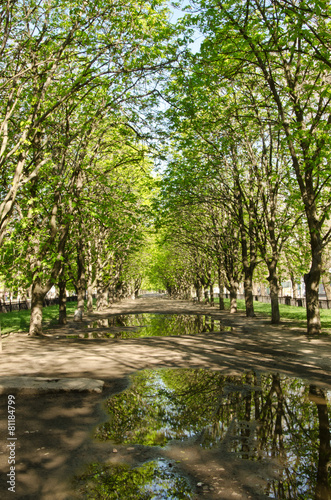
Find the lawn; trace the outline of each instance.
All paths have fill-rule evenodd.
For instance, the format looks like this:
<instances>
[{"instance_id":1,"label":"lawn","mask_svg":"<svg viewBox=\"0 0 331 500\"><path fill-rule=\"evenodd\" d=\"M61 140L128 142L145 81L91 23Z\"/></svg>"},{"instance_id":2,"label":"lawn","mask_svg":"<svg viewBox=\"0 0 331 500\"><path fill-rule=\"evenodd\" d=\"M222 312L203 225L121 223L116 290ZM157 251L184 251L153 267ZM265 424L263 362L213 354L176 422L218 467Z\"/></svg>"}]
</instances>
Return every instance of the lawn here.
<instances>
[{"instance_id":1,"label":"lawn","mask_svg":"<svg viewBox=\"0 0 331 500\"><path fill-rule=\"evenodd\" d=\"M290 320L297 326L302 327L306 327L306 311L305 307L298 307L279 304L281 320ZM321 309L320 311L322 327L325 333L331 334L331 309ZM271 317L271 304L261 303L263 302L254 301L254 310L257 316L260 315L267 316ZM237 300L238 310L245 310L245 300ZM225 308L229 310L230 304L230 300L225 298Z\"/></svg>"},{"instance_id":2,"label":"lawn","mask_svg":"<svg viewBox=\"0 0 331 500\"><path fill-rule=\"evenodd\" d=\"M11 332L28 332L29 328L30 314L30 310L21 310L19 311L14 311L0 314L0 319L1 333L4 334ZM44 307L43 312L43 324L46 328L57 323L59 312L59 305L53 305L52 306ZM75 310L77 307L77 302L67 302L67 316L73 315Z\"/></svg>"},{"instance_id":3,"label":"lawn","mask_svg":"<svg viewBox=\"0 0 331 500\"><path fill-rule=\"evenodd\" d=\"M29 328L30 311L25 310L1 313L0 318L1 333L4 334L11 332L28 332ZM280 305L280 310L281 320L290 320L294 326L306 328L306 311L304 307L300 307ZM43 324L45 328L56 324L58 319L58 305L44 307L43 314ZM323 332L331 335L331 310L320 309ZM255 301L254 304L254 309L257 316L271 316L271 305ZM68 316L73 315L77 306L77 302L67 302L67 312ZM245 300L237 300L238 310L245 310ZM225 298L225 308L229 310L230 304L230 300ZM218 302L217 298L214 302Z\"/></svg>"}]
</instances>

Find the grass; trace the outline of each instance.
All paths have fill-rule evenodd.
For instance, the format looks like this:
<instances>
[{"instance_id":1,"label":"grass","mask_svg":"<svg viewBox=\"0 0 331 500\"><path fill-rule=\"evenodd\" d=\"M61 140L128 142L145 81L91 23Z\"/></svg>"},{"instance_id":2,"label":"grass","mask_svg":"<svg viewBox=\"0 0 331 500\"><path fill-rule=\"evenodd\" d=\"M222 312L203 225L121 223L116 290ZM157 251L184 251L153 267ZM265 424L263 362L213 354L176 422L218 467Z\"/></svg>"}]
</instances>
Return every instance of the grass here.
<instances>
[{"instance_id":1,"label":"grass","mask_svg":"<svg viewBox=\"0 0 331 500\"><path fill-rule=\"evenodd\" d=\"M290 320L293 324L295 326L306 328L306 310L304 307L300 307L284 305L281 304L279 305L281 320ZM331 334L331 309L320 309L321 322L323 331L325 333ZM263 302L254 301L254 310L257 315L266 316L271 317L271 304L261 303ZM245 310L245 300L238 300L237 302L238 310ZM225 309L230 309L230 302L229 298L224 300L225 305ZM216 298L214 302L219 301Z\"/></svg>"},{"instance_id":2,"label":"grass","mask_svg":"<svg viewBox=\"0 0 331 500\"><path fill-rule=\"evenodd\" d=\"M1 333L4 334L11 332L28 332L29 328L30 315L30 311L25 310L1 313L0 318ZM304 307L289 306L280 304L280 310L281 320L290 320L294 326L306 328L306 311ZM58 305L45 307L43 310L43 325L45 328L57 324L58 318ZM321 309L320 311L323 333L331 334L331 310ZM267 317L271 317L271 305L254 301L254 309L256 314ZM77 302L67 302L67 312L68 316L73 315L77 306ZM237 300L238 310L245 310L245 300ZM225 298L225 309L229 309L230 305L230 300ZM217 297L214 302L218 302Z\"/></svg>"},{"instance_id":3,"label":"grass","mask_svg":"<svg viewBox=\"0 0 331 500\"><path fill-rule=\"evenodd\" d=\"M1 333L4 334L12 332L29 332L30 310L21 310L19 311L14 311L0 314L0 319ZM46 328L53 325L57 324L59 312L59 305L51 305L53 306L44 307L43 312L43 326ZM77 307L77 302L67 302L67 314L68 316L72 315Z\"/></svg>"}]
</instances>

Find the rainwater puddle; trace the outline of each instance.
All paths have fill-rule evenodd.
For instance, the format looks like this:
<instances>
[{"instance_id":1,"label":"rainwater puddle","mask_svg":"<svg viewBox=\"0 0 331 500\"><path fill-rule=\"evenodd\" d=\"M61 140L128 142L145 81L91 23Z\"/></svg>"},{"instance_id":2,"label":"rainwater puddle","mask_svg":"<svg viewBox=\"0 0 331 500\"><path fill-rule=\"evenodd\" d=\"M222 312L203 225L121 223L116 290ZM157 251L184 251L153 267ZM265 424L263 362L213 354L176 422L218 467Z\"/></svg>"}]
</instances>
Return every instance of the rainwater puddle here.
<instances>
[{"instance_id":1,"label":"rainwater puddle","mask_svg":"<svg viewBox=\"0 0 331 500\"><path fill-rule=\"evenodd\" d=\"M138 314L118 315L88 323L86 326L88 332L84 334L80 334L79 337L84 338L133 338L157 336L195 335L203 333L232 332L232 327L224 326L221 322L208 315L160 314L146 314Z\"/></svg>"},{"instance_id":2,"label":"rainwater puddle","mask_svg":"<svg viewBox=\"0 0 331 500\"><path fill-rule=\"evenodd\" d=\"M102 464L92 464L80 479L80 498L107 499L143 500L156 499L161 500L174 499L192 499L191 491L191 487L187 479L174 469L172 463L163 459L145 462L142 466L133 468L126 464L116 464L109 466ZM85 481L93 476L93 481L87 482Z\"/></svg>"},{"instance_id":3,"label":"rainwater puddle","mask_svg":"<svg viewBox=\"0 0 331 500\"><path fill-rule=\"evenodd\" d=\"M159 461L148 461L139 468L133 468L123 464L124 470L116 469L117 465L107 465L107 474L115 477L120 484L124 477L131 479L139 490L136 496L118 495L112 485L104 498L174 499L195 498L198 483L189 484L185 479L187 470L197 468L196 459L200 463L220 461L214 481L223 481L238 470L237 482L248 483L253 499L262 494L269 498L286 499L300 498L304 499L329 498L331 478L328 466L331 458L329 425L331 417L330 392L298 379L276 374L259 374L248 372L240 376L226 376L218 372L200 369L161 369L139 371L131 377L131 385L127 390L114 396L107 401L109 421L97 427L95 438L124 446L157 447L160 457ZM179 467L170 471L163 455L174 450L196 450L185 464L185 471ZM106 487L101 476L103 464L98 464L99 470L91 488ZM255 466L256 482L251 470L245 479L244 469ZM163 496L164 480L169 481L167 495ZM140 479L134 481L137 474Z\"/></svg>"}]
</instances>

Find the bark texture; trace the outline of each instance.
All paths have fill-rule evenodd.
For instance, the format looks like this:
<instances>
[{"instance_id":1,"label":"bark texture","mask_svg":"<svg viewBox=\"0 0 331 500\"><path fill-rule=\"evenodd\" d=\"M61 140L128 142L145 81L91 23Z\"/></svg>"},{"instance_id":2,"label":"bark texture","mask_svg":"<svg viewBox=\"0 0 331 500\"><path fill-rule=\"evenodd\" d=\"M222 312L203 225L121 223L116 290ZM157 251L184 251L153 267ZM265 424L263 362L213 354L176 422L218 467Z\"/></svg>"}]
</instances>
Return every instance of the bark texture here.
<instances>
[{"instance_id":1,"label":"bark texture","mask_svg":"<svg viewBox=\"0 0 331 500\"><path fill-rule=\"evenodd\" d=\"M42 335L42 327L43 305L44 299L46 295L50 288L50 286L42 286L40 278L36 278L32 286L31 309L29 336L33 336L31 337Z\"/></svg>"},{"instance_id":2,"label":"bark texture","mask_svg":"<svg viewBox=\"0 0 331 500\"><path fill-rule=\"evenodd\" d=\"M276 272L277 264L277 259L271 259L267 262L269 273L268 279L270 286L271 310L272 315L271 316L271 324L279 324L280 320L279 301L279 288L278 277Z\"/></svg>"},{"instance_id":3,"label":"bark texture","mask_svg":"<svg viewBox=\"0 0 331 500\"><path fill-rule=\"evenodd\" d=\"M107 309L109 306L109 294L108 287L105 287L100 284L97 287L97 310L100 311Z\"/></svg>"}]
</instances>

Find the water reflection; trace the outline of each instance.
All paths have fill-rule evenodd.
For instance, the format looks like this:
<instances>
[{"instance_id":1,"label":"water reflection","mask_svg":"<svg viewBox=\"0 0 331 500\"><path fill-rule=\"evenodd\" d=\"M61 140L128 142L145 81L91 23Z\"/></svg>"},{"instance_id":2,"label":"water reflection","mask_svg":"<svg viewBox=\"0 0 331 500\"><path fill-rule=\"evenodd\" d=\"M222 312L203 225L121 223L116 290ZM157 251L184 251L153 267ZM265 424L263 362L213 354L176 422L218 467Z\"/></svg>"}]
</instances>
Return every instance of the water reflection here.
<instances>
[{"instance_id":1,"label":"water reflection","mask_svg":"<svg viewBox=\"0 0 331 500\"><path fill-rule=\"evenodd\" d=\"M278 462L278 479L271 478L264 493L270 498L289 499L295 498L323 500L331 498L329 463L331 457L329 424L331 411L327 392L301 380L273 374L259 376L253 372L245 373L242 377L226 376L219 373L198 369L165 369L156 371L146 370L135 374L132 378L132 384L128 390L111 398L107 403L110 421L98 427L96 435L99 439L125 444L141 444L151 446L164 446L174 441L192 441L197 446L210 449L218 446L229 453L244 460L264 461L271 457Z\"/></svg>"},{"instance_id":2,"label":"water reflection","mask_svg":"<svg viewBox=\"0 0 331 500\"><path fill-rule=\"evenodd\" d=\"M159 336L194 335L205 333L213 333L229 331L234 331L231 327L224 326L221 321L217 320L210 316L206 315L160 314L131 314L127 315L117 315L87 323L87 328L91 331L83 335L84 338L131 338Z\"/></svg>"},{"instance_id":3,"label":"water reflection","mask_svg":"<svg viewBox=\"0 0 331 500\"><path fill-rule=\"evenodd\" d=\"M156 499L161 500L165 499L180 500L189 499L193 498L190 493L191 488L187 480L174 469L172 464L164 460L161 459L145 463L141 467L131 468L126 464L116 464L108 465L96 463L90 465L86 472L78 478L80 498L97 499L104 500L105 498L109 499L142 500Z\"/></svg>"}]
</instances>

